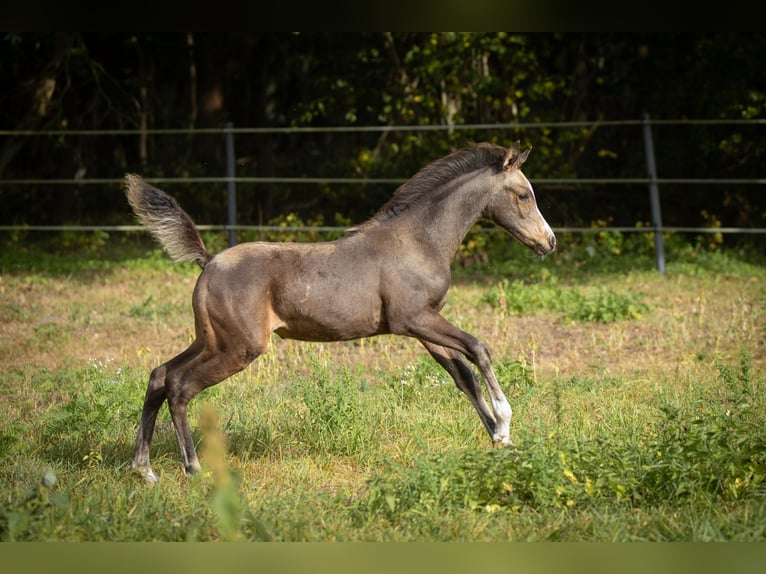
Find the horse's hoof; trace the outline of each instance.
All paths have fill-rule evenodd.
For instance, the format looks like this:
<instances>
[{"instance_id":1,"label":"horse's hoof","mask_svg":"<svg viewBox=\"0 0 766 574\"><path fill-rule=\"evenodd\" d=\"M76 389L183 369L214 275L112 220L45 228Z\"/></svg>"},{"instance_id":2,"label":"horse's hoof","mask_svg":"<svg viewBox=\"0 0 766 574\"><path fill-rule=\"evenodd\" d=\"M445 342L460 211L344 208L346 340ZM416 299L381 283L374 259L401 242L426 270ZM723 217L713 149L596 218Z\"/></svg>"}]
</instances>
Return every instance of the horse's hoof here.
<instances>
[{"instance_id":1,"label":"horse's hoof","mask_svg":"<svg viewBox=\"0 0 766 574\"><path fill-rule=\"evenodd\" d=\"M493 440L493 448L504 448L512 445L512 443L509 438L504 440Z\"/></svg>"},{"instance_id":2,"label":"horse's hoof","mask_svg":"<svg viewBox=\"0 0 766 574\"><path fill-rule=\"evenodd\" d=\"M155 484L159 482L159 480L150 467L138 467L134 466L133 468L135 472L141 476L146 483L151 484Z\"/></svg>"}]
</instances>

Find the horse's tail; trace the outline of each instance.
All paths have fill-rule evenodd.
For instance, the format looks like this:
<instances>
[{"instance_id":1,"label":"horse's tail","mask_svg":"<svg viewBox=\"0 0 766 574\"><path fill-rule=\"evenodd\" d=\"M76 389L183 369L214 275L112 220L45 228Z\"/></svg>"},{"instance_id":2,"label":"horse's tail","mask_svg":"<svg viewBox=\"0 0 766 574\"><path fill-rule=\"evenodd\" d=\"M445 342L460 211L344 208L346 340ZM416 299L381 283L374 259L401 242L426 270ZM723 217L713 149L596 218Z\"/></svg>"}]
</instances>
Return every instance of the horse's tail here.
<instances>
[{"instance_id":1,"label":"horse's tail","mask_svg":"<svg viewBox=\"0 0 766 574\"><path fill-rule=\"evenodd\" d=\"M195 262L204 268L213 256L207 250L202 239L191 218L180 206L176 200L161 190L148 184L139 175L127 174L125 180L125 190L128 201L138 219L150 232L173 260L185 262Z\"/></svg>"}]
</instances>

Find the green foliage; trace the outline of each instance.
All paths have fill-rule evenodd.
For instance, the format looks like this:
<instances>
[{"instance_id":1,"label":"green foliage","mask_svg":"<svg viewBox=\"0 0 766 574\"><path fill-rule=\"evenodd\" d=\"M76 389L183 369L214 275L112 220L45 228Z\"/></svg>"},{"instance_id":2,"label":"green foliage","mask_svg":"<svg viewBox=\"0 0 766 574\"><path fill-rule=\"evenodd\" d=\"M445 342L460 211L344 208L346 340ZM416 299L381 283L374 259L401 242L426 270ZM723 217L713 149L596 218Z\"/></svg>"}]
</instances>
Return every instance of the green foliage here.
<instances>
[{"instance_id":1,"label":"green foliage","mask_svg":"<svg viewBox=\"0 0 766 574\"><path fill-rule=\"evenodd\" d=\"M122 443L134 434L136 422L139 418L143 401L144 383L144 373L137 370L114 366L108 362L93 359L88 368L78 371L75 375L81 382L71 389L69 400L56 406L46 413L44 420L45 435L47 439L47 448L51 453L69 460L89 466L102 464L105 458L112 462L123 453Z\"/></svg>"},{"instance_id":2,"label":"green foliage","mask_svg":"<svg viewBox=\"0 0 766 574\"><path fill-rule=\"evenodd\" d=\"M314 228L322 228L325 224L324 217L320 215L309 220L305 221L296 213L292 212L285 215L278 216L269 221L270 229L264 231L246 232L242 234L242 240L247 241L305 242L331 241L343 235L344 231L328 230L319 230ZM340 214L335 212L332 227L351 227L351 221Z\"/></svg>"},{"instance_id":3,"label":"green foliage","mask_svg":"<svg viewBox=\"0 0 766 574\"><path fill-rule=\"evenodd\" d=\"M156 302L153 295L151 294L139 305L135 305L130 308L129 313L131 317L142 318L149 320L153 320L168 315L175 310L176 306L172 303L167 301L163 302Z\"/></svg>"},{"instance_id":4,"label":"green foliage","mask_svg":"<svg viewBox=\"0 0 766 574\"><path fill-rule=\"evenodd\" d=\"M558 233L558 247L551 255L541 258L531 256L528 248L494 227L481 231L474 229L465 242L466 248L461 250L456 268L457 273L477 273L483 276L487 275L522 278L528 282L544 282L551 278L568 279L592 278L596 276L656 269L653 234L641 232L627 233L605 230L574 234L569 232ZM679 254L691 249L687 240L677 234L667 234L665 238L667 258L676 260ZM485 236L480 240L472 239L477 233Z\"/></svg>"},{"instance_id":5,"label":"green foliage","mask_svg":"<svg viewBox=\"0 0 766 574\"><path fill-rule=\"evenodd\" d=\"M216 232L208 231L206 232L201 232L201 237L208 252L215 254L222 251L228 247L228 232Z\"/></svg>"},{"instance_id":6,"label":"green foliage","mask_svg":"<svg viewBox=\"0 0 766 574\"><path fill-rule=\"evenodd\" d=\"M600 120L636 120L646 109L656 118L756 119L764 116L766 94L755 73L764 57L763 33L648 34L619 36L597 33L540 34L495 32L252 33L235 35L138 33L112 34L63 32L6 34L0 41L1 88L10 95L0 113L4 125L39 135L8 135L1 167L6 179L73 179L72 185L6 185L0 212L1 223L58 224L65 220L82 224L127 223L132 221L118 184L86 185L79 178L116 177L130 170L167 178L224 175L221 133L143 133L138 144L121 133L105 133L90 138L66 130L215 127L232 117L242 127L411 126L414 130L255 133L236 136L238 177L350 177L361 183L340 185L267 183L239 184L238 221L259 223L293 211L304 221L340 212L357 222L372 214L394 187L366 185L368 177L407 178L426 163L473 139L502 143L520 139L535 146L530 174L548 177L635 178L644 174L645 160L637 126L605 126ZM763 153L759 126L734 123L656 127L657 156L665 177L721 178L721 166L729 166L728 178L758 177ZM763 199L741 186L700 186L682 196L669 184L663 191L665 216L675 223L747 227L764 226ZM647 211L646 195L621 186L604 188L583 184L565 194L541 188L543 213L559 225L578 225L609 220L622 224ZM225 214L223 185L188 184L170 186L199 223L223 222ZM188 79L189 65L206 78L205 89ZM494 125L500 128L463 129L470 125ZM585 125L550 126L561 121ZM162 59L167 70L150 64ZM547 122L529 129L526 122ZM445 126L441 132L422 127ZM227 81L233 69L238 81Z\"/></svg>"},{"instance_id":7,"label":"green foliage","mask_svg":"<svg viewBox=\"0 0 766 574\"><path fill-rule=\"evenodd\" d=\"M67 510L70 504L67 495L56 490L57 476L52 470L48 470L42 477L37 485L21 496L8 507L0 512L0 540L12 542L18 540L24 540L24 535L35 521L41 520L46 513L58 510Z\"/></svg>"},{"instance_id":8,"label":"green foliage","mask_svg":"<svg viewBox=\"0 0 766 574\"><path fill-rule=\"evenodd\" d=\"M73 250L83 252L98 252L105 246L110 237L106 231L100 230L96 230L89 232L65 230L61 232L58 243L63 250L68 251Z\"/></svg>"},{"instance_id":9,"label":"green foliage","mask_svg":"<svg viewBox=\"0 0 766 574\"><path fill-rule=\"evenodd\" d=\"M393 524L469 509L481 513L507 512L517 513L523 510L602 508L611 505L639 508L661 505L680 508L692 504L709 508L726 501L761 498L766 488L766 434L764 430L766 399L762 381L753 379L749 356L743 352L737 369L720 364L720 382L727 392L721 401L711 401L709 397L677 407L664 405L643 433L627 437L611 432L590 439L558 433L548 437L526 437L512 447L483 451L456 451L418 457L411 465L391 462L369 479L367 496L357 506L366 521L380 516Z\"/></svg>"},{"instance_id":10,"label":"green foliage","mask_svg":"<svg viewBox=\"0 0 766 574\"><path fill-rule=\"evenodd\" d=\"M587 291L560 287L554 277L544 283L527 284L519 280L511 282L506 279L501 280L485 294L483 300L504 313L511 315L527 315L542 311L552 311L561 312L564 318L568 320L583 322L611 323L623 320L638 319L648 311L648 307L642 300L641 294L615 291L609 288L601 287Z\"/></svg>"},{"instance_id":11,"label":"green foliage","mask_svg":"<svg viewBox=\"0 0 766 574\"><path fill-rule=\"evenodd\" d=\"M564 316L574 321L608 323L624 320L637 319L641 317L648 311L648 307L641 299L641 294L635 294L627 292L621 293L603 287L583 294L575 292L562 298L566 301L563 306Z\"/></svg>"},{"instance_id":12,"label":"green foliage","mask_svg":"<svg viewBox=\"0 0 766 574\"><path fill-rule=\"evenodd\" d=\"M311 369L308 375L299 375L293 382L291 388L292 400L302 407L296 414L294 425L294 436L299 437L312 453L330 453L347 456L363 456L374 441L376 426L374 420L370 420L367 393L370 384L354 375L346 368L338 369L331 368L326 357L311 353L309 359Z\"/></svg>"},{"instance_id":13,"label":"green foliage","mask_svg":"<svg viewBox=\"0 0 766 574\"><path fill-rule=\"evenodd\" d=\"M76 282L111 273L120 268L140 270L157 269L182 275L197 276L199 268L189 265L176 264L170 266L168 257L154 242L147 238L138 239L133 233L127 233L118 237L112 236L108 242L99 245L89 244L74 248L68 248L59 242L58 237L26 242L7 241L0 250L0 273L34 273L46 276L71 275Z\"/></svg>"},{"instance_id":14,"label":"green foliage","mask_svg":"<svg viewBox=\"0 0 766 574\"><path fill-rule=\"evenodd\" d=\"M696 397L691 403L681 406L670 403L661 406L663 416L648 441L649 447L645 461L646 471L640 486L645 490L644 497L657 502L664 500L709 500L711 504L717 499L736 499L762 495L766 486L766 446L764 396L763 381L753 377L750 354L742 350L737 366L729 366L716 359L718 380L722 393L718 400L711 401L709 396Z\"/></svg>"}]
</instances>

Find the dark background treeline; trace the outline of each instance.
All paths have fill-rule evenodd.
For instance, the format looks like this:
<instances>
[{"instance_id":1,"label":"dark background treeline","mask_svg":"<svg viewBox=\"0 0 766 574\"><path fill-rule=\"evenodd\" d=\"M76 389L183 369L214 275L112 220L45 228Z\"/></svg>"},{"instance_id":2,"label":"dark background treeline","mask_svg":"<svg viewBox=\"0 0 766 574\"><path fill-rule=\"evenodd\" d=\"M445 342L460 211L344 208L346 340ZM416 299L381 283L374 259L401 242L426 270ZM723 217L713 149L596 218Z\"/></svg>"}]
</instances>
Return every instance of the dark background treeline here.
<instances>
[{"instance_id":1,"label":"dark background treeline","mask_svg":"<svg viewBox=\"0 0 766 574\"><path fill-rule=\"evenodd\" d=\"M224 138L219 134L158 134L143 130L174 128L219 128L229 121L236 127L335 126L407 126L582 121L582 126L479 130L241 134L236 135L237 176L358 178L359 184L238 184L238 220L242 223L263 223L292 212L306 221L334 224L337 213L354 223L367 217L394 191L396 184L362 184L364 178L407 178L424 164L471 140L490 140L506 145L516 138L535 148L525 169L529 178L643 178L647 174L640 126L601 125L599 121L638 120L645 111L655 120L764 118L766 95L766 34L382 33L159 33L105 34L63 33L4 33L0 39L0 130L48 130L133 129L139 133L92 136L75 134L3 135L0 145L0 179L63 179L120 178L128 171L151 177L225 176ZM764 124L687 125L653 126L659 176L665 178L763 178ZM0 186L0 224L109 224L133 222L118 185L39 185ZM766 192L758 185L667 185L662 186L663 218L667 225L765 226ZM597 220L628 226L651 220L645 185L538 185L541 207L552 225L585 225ZM166 184L199 223L225 222L225 184Z\"/></svg>"}]
</instances>

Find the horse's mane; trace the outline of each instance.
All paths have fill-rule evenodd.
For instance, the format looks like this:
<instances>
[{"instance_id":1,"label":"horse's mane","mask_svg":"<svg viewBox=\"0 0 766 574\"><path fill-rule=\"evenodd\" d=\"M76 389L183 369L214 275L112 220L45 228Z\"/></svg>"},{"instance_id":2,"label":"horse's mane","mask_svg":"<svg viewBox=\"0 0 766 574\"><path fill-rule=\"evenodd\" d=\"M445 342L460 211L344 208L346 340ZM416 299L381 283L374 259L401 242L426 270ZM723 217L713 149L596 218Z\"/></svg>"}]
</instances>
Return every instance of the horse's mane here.
<instances>
[{"instance_id":1,"label":"horse's mane","mask_svg":"<svg viewBox=\"0 0 766 574\"><path fill-rule=\"evenodd\" d=\"M348 230L350 234L372 223L385 221L396 216L427 196L433 190L438 188L449 181L459 176L485 167L494 166L500 168L507 152L506 148L495 144L484 142L471 144L466 148L455 151L446 156L431 163L421 169L411 178L397 189L389 201L384 204L372 218L362 225Z\"/></svg>"}]
</instances>

